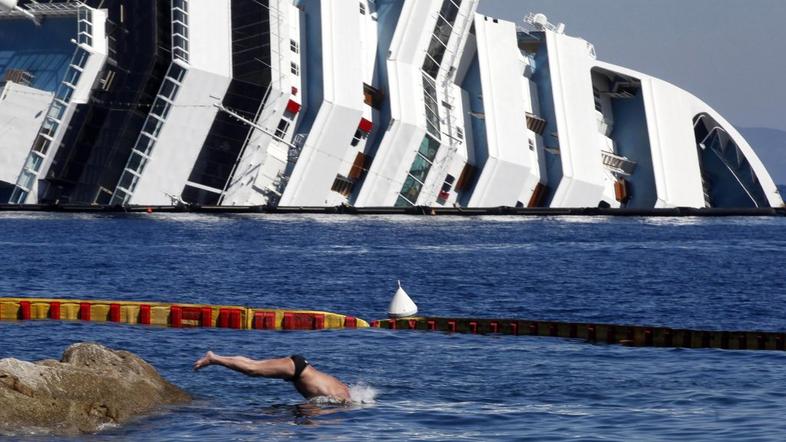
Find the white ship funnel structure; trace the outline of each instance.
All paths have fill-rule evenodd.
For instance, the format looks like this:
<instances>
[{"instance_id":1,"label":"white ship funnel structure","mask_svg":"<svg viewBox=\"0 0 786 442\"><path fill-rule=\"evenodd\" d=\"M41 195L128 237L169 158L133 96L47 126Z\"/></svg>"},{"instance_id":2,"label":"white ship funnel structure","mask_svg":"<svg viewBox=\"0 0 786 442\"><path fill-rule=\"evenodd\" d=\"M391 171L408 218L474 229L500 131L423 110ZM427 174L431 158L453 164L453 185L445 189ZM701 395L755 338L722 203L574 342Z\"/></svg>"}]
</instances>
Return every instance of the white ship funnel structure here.
<instances>
[{"instance_id":1,"label":"white ship funnel structure","mask_svg":"<svg viewBox=\"0 0 786 442\"><path fill-rule=\"evenodd\" d=\"M398 288L391 301L388 310L388 316L391 318L403 318L413 316L417 314L418 310L417 306L402 287L400 281L398 281Z\"/></svg>"}]
</instances>

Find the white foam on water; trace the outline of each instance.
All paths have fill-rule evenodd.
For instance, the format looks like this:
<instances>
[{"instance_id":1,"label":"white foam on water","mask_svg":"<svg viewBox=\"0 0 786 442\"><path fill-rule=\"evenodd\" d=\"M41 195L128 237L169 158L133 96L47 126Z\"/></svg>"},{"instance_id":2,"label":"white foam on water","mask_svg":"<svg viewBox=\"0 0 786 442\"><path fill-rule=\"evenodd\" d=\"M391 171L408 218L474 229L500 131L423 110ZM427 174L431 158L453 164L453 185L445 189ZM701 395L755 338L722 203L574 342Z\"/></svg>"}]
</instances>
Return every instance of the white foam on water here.
<instances>
[{"instance_id":1,"label":"white foam on water","mask_svg":"<svg viewBox=\"0 0 786 442\"><path fill-rule=\"evenodd\" d=\"M375 399L378 395L378 390L371 386L364 383L359 383L358 385L353 385L349 388L350 392L350 396L353 403L360 404L375 404Z\"/></svg>"}]
</instances>

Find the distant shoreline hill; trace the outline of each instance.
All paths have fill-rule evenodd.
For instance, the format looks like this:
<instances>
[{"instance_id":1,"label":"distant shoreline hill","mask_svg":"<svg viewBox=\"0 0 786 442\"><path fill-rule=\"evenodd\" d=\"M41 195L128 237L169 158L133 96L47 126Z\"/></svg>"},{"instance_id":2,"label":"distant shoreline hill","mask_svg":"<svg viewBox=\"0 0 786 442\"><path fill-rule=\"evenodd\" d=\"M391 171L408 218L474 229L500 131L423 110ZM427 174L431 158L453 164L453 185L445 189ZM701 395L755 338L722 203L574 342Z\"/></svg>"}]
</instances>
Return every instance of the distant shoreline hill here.
<instances>
[{"instance_id":1,"label":"distant shoreline hill","mask_svg":"<svg viewBox=\"0 0 786 442\"><path fill-rule=\"evenodd\" d=\"M786 196L786 131L768 128L741 128L740 131L753 148L762 161L781 191L782 196Z\"/></svg>"}]
</instances>

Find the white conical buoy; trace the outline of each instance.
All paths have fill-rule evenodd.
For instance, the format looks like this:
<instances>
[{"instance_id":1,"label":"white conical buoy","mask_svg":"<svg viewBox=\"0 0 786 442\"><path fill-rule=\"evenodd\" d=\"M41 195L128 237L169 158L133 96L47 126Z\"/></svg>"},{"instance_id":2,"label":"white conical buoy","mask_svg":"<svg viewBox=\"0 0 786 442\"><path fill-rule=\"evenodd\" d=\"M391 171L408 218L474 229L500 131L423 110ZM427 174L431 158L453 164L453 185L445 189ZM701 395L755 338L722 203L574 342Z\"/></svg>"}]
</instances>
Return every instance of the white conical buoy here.
<instances>
[{"instance_id":1,"label":"white conical buoy","mask_svg":"<svg viewBox=\"0 0 786 442\"><path fill-rule=\"evenodd\" d=\"M418 311L417 305L413 301L402 287L400 281L398 281L398 288L391 301L388 310L389 317L394 318L402 318L416 315Z\"/></svg>"}]
</instances>

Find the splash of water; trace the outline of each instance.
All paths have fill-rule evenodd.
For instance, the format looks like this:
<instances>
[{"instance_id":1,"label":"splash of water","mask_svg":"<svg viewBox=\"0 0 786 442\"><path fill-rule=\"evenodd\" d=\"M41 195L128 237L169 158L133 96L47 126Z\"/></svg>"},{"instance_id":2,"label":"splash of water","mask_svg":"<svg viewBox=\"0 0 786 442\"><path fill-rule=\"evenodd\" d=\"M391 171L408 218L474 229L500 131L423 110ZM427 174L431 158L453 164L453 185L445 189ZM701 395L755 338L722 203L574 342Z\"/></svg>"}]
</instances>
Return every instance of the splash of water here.
<instances>
[{"instance_id":1,"label":"splash of water","mask_svg":"<svg viewBox=\"0 0 786 442\"><path fill-rule=\"evenodd\" d=\"M364 383L358 383L360 384L350 386L350 396L353 403L360 404L374 404L376 398L378 394L378 390L371 386Z\"/></svg>"}]
</instances>

